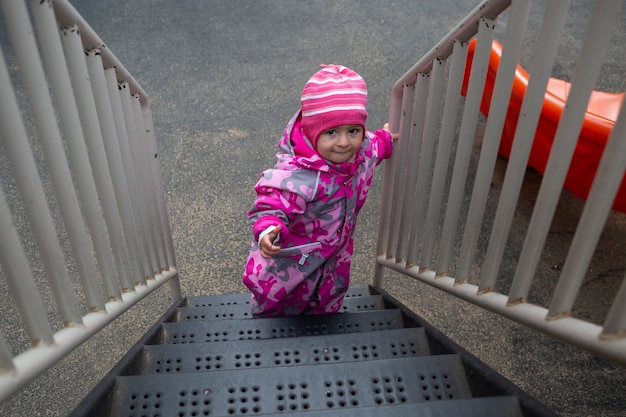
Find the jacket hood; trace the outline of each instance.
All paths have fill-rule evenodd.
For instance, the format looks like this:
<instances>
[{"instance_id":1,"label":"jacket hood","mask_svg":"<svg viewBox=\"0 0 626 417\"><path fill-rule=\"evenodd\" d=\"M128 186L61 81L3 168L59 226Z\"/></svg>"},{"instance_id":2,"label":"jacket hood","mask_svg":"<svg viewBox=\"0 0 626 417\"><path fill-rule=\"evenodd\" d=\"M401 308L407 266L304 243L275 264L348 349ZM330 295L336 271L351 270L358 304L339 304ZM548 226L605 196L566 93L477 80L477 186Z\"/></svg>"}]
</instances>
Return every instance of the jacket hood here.
<instances>
[{"instance_id":1,"label":"jacket hood","mask_svg":"<svg viewBox=\"0 0 626 417\"><path fill-rule=\"evenodd\" d=\"M304 135L302 127L302 119L301 110L299 110L288 123L278 144L279 150L277 154L277 168L288 166L304 168L337 174L344 176L352 176L363 160L364 151L367 147L368 135L366 134L360 149L352 160L344 163L334 163L325 159L315 150L313 145L309 139Z\"/></svg>"}]
</instances>

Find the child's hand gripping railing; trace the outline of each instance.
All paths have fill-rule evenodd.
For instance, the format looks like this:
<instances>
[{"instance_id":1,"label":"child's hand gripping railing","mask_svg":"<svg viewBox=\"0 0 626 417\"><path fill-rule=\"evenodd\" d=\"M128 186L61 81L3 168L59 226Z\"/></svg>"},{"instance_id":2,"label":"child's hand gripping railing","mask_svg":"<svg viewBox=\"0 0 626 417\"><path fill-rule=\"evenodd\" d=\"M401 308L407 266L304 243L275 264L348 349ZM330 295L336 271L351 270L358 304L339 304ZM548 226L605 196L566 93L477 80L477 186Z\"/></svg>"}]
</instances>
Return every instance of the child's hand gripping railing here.
<instances>
[{"instance_id":1,"label":"child's hand gripping railing","mask_svg":"<svg viewBox=\"0 0 626 417\"><path fill-rule=\"evenodd\" d=\"M2 188L0 192L0 282L9 289L20 315L6 312L13 303L8 296L2 303L4 324L0 336L0 402L7 398L165 282L169 283L174 299L180 299L180 290L148 98L130 74L66 0L34 1L23 1L0 1L6 34L0 38L9 54L0 53L0 137L2 144ZM18 340L20 321L24 327L30 343Z\"/></svg>"},{"instance_id":2,"label":"child's hand gripping railing","mask_svg":"<svg viewBox=\"0 0 626 417\"><path fill-rule=\"evenodd\" d=\"M395 84L391 98L390 129L401 134L392 162L386 166L378 245L377 269L374 285L382 288L384 267L403 273L487 309L621 364L626 364L626 282L621 275L615 278L619 288L600 324L572 317L573 308L626 168L626 107L622 107L606 146L557 283L545 307L529 302L529 295L585 114L620 8L620 2L595 2L572 82L567 104L563 110L524 242L520 247L514 276L498 280L506 246L511 244L510 232L550 75L569 6L569 1L547 3L541 29L538 35L533 63L493 221L484 222L488 215L487 207L499 146L528 19L531 1L514 1L509 13L502 51L479 155L475 161L472 157L497 17L510 6L510 1L485 1L480 5ZM461 94L469 40L478 34L465 102L461 107ZM480 232L484 224L492 226L484 257L478 257ZM471 163L476 169L468 205L464 202ZM613 259L617 271L623 271L625 259ZM455 139L458 110L462 113L459 134ZM507 295L495 290L508 286Z\"/></svg>"}]
</instances>

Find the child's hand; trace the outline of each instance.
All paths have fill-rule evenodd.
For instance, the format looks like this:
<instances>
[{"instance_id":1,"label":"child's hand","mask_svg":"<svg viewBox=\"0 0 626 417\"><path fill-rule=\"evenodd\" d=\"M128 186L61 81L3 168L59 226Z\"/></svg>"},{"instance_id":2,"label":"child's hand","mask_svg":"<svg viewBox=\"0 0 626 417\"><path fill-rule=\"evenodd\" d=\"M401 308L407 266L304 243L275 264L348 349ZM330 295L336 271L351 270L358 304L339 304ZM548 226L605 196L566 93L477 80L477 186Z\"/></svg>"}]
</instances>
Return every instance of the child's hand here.
<instances>
[{"instance_id":1,"label":"child's hand","mask_svg":"<svg viewBox=\"0 0 626 417\"><path fill-rule=\"evenodd\" d=\"M261 239L260 244L261 255L265 258L270 258L278 254L281 249L281 246L274 245L274 241L280 232L282 226L278 225L272 231L267 234Z\"/></svg>"},{"instance_id":2,"label":"child's hand","mask_svg":"<svg viewBox=\"0 0 626 417\"><path fill-rule=\"evenodd\" d=\"M391 136L392 136L392 140L396 141L399 137L399 133L392 133L389 129L389 123L385 123L383 127L383 129L389 132L390 132Z\"/></svg>"}]
</instances>

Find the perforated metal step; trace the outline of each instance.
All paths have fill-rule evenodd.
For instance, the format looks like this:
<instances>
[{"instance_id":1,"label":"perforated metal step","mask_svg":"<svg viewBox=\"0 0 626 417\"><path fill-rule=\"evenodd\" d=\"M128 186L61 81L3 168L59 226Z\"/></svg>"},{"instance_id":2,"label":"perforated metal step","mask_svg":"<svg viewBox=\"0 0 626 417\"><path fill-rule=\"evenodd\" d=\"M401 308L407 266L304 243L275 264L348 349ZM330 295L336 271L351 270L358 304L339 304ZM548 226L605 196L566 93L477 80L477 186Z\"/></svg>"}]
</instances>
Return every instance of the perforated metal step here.
<instances>
[{"instance_id":1,"label":"perforated metal step","mask_svg":"<svg viewBox=\"0 0 626 417\"><path fill-rule=\"evenodd\" d=\"M342 313L331 315L320 315L274 318L242 319L222 320L207 322L197 322L163 323L159 331L146 344L176 344L255 339L264 339L303 336L365 332L400 328L404 327L403 317L400 309L385 309L387 310L370 311L355 313Z\"/></svg>"},{"instance_id":2,"label":"perforated metal step","mask_svg":"<svg viewBox=\"0 0 626 417\"><path fill-rule=\"evenodd\" d=\"M250 293L240 293L238 294L203 295L201 296L190 296L186 298L183 307L204 307L223 306L249 304L250 300ZM370 288L363 286L355 286L353 287L349 287L344 299L357 298L371 295Z\"/></svg>"},{"instance_id":3,"label":"perforated metal step","mask_svg":"<svg viewBox=\"0 0 626 417\"><path fill-rule=\"evenodd\" d=\"M350 408L304 411L296 413L298 417L353 417L357 415L361 417L405 417L409 416L432 417L524 417L517 397L505 396L503 397L491 397L455 400L406 404L382 407L364 407L357 410ZM263 416L272 417L285 416L284 412L268 414Z\"/></svg>"},{"instance_id":4,"label":"perforated metal step","mask_svg":"<svg viewBox=\"0 0 626 417\"><path fill-rule=\"evenodd\" d=\"M278 318L222 318L202 321L168 322L178 311L189 311L174 305L127 354L72 413L70 417L184 417L249 415L318 417L337 416L381 417L412 416L447 416L476 417L480 416L555 417L552 413L443 335L384 291L355 288L346 300L368 299L371 293L382 294L384 309L327 315ZM204 305L199 309L249 308L249 294L195 297L183 305Z\"/></svg>"},{"instance_id":5,"label":"perforated metal step","mask_svg":"<svg viewBox=\"0 0 626 417\"><path fill-rule=\"evenodd\" d=\"M208 306L182 307L177 309L173 316L168 321L174 322L216 320L221 319L230 319L253 318L250 309L249 302L245 304L238 303L236 304L224 304ZM340 312L354 312L384 309L384 304L383 297L379 295L366 295L356 297L346 298L341 308Z\"/></svg>"},{"instance_id":6,"label":"perforated metal step","mask_svg":"<svg viewBox=\"0 0 626 417\"><path fill-rule=\"evenodd\" d=\"M472 397L459 355L440 355L377 361L375 367L368 362L345 363L340 366L329 364L261 369L161 375L157 378L145 375L118 377L115 384L109 415L121 417L152 416L224 416L275 413L294 413L298 411L352 409L355 413L357 407L366 407L453 400Z\"/></svg>"},{"instance_id":7,"label":"perforated metal step","mask_svg":"<svg viewBox=\"0 0 626 417\"><path fill-rule=\"evenodd\" d=\"M326 363L336 363L400 358L430 355L428 343L423 327L403 329L385 330L373 333L358 333L335 335L320 337L313 336L282 339L249 340L179 345L175 350L169 345L161 345L145 346L136 364L129 365L128 374L161 374L187 372L203 372L215 370L262 368L280 366L307 365Z\"/></svg>"}]
</instances>

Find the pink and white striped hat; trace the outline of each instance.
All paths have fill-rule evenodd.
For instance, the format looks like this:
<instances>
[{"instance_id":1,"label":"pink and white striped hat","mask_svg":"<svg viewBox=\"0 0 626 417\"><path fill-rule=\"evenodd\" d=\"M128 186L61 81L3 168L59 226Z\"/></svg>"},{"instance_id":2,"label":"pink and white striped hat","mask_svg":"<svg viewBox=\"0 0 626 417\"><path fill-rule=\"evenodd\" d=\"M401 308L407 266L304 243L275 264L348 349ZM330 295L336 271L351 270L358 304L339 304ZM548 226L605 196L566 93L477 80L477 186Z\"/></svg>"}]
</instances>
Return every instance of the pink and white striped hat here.
<instances>
[{"instance_id":1,"label":"pink and white striped hat","mask_svg":"<svg viewBox=\"0 0 626 417\"><path fill-rule=\"evenodd\" d=\"M313 75L305 85L301 95L302 117L302 127L305 135L312 143L315 148L318 137L325 131L331 128L342 125L353 124L364 126L367 116L367 88L366 84L361 76L347 67L336 65L321 65L322 69Z\"/></svg>"}]
</instances>

